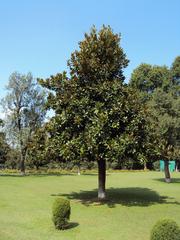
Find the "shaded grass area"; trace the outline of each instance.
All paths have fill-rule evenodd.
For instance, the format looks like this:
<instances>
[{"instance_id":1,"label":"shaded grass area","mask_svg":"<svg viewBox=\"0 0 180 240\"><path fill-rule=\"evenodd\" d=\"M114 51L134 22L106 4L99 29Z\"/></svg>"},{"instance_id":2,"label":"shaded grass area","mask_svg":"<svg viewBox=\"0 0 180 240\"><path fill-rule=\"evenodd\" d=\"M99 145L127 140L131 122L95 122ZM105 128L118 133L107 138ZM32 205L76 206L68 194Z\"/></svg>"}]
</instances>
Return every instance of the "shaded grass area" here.
<instances>
[{"instance_id":1,"label":"shaded grass area","mask_svg":"<svg viewBox=\"0 0 180 240\"><path fill-rule=\"evenodd\" d=\"M73 192L69 194L53 194L50 196L56 196L65 197L71 200L76 200L87 206L93 205L94 204L98 204L100 205L105 204L110 207L114 207L118 204L125 206L132 207L134 206L145 207L155 204L164 204L162 203L171 204L175 204L180 205L180 203L176 201L175 200L174 198L166 196L160 196L157 192L152 190L152 189L136 187L134 188L111 188L106 190L107 195L107 199L102 201L99 201L97 197L97 189L95 189L91 191L87 191Z\"/></svg>"},{"instance_id":2,"label":"shaded grass area","mask_svg":"<svg viewBox=\"0 0 180 240\"><path fill-rule=\"evenodd\" d=\"M118 239L129 240L149 240L150 231L155 222L161 218L172 218L180 224L180 189L180 173L173 173L173 182L169 184L165 183L163 177L163 173L155 172L124 172L122 173L110 173L107 177L107 200L103 202L97 201L97 175L93 173L79 176L75 174L32 174L25 176L21 176L17 174L0 176L0 240L77 240L114 240ZM53 202L56 197L62 197L70 199L72 211L69 227L64 231L59 231L54 228L51 218L51 210Z\"/></svg>"}]
</instances>

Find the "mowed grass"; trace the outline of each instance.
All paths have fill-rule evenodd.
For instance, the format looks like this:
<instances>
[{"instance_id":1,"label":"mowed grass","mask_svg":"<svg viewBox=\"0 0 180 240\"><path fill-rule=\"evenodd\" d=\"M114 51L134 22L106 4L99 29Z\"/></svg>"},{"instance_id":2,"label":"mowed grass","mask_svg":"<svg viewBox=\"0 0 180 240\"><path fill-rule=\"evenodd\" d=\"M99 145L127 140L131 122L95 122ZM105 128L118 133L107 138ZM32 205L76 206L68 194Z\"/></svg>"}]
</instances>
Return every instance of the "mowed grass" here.
<instances>
[{"instance_id":1,"label":"mowed grass","mask_svg":"<svg viewBox=\"0 0 180 240\"><path fill-rule=\"evenodd\" d=\"M107 187L108 201L100 204L96 201L97 187L97 174L83 175L61 175L57 176L53 175L31 175L23 177L19 176L0 176L0 240L93 240L148 240L149 238L151 229L157 220L164 218L170 218L175 220L180 226L180 173L173 173L173 183L168 184L163 182L163 173L155 172L123 172L119 173L110 173L107 177ZM59 231L54 228L51 218L52 204L54 200L58 196L71 199L71 205L72 211L69 230Z\"/></svg>"}]
</instances>

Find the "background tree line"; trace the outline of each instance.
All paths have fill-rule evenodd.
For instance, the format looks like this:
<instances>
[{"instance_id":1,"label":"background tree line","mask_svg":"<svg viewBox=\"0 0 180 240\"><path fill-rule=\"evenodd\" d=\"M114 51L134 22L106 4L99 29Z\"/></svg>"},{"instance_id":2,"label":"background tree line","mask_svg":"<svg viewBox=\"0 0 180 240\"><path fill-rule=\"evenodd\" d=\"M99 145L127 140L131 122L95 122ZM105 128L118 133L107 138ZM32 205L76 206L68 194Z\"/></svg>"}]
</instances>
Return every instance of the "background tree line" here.
<instances>
[{"instance_id":1,"label":"background tree line","mask_svg":"<svg viewBox=\"0 0 180 240\"><path fill-rule=\"evenodd\" d=\"M180 137L180 56L176 58L170 68L143 63L134 70L128 84L124 82L123 68L127 67L129 61L120 45L121 35L113 33L110 27L103 26L99 32L93 27L89 34L85 34L84 40L79 43L79 49L72 53L70 60L68 61L69 73L63 72L49 78L35 80L30 72L26 75L14 72L10 77L7 89L7 95L1 102L7 117L1 121L0 146L0 164L5 167L18 168L24 175L26 166L30 168L54 165L64 167L82 166L89 168L97 166L99 170L99 197L105 197L105 171L107 165L116 168L142 168L146 167L153 168L153 162L161 159L165 160L166 180L170 181L170 174L168 170L168 160L176 160L178 167L180 152L179 153ZM46 121L46 114L48 110L54 110L54 116Z\"/></svg>"}]
</instances>

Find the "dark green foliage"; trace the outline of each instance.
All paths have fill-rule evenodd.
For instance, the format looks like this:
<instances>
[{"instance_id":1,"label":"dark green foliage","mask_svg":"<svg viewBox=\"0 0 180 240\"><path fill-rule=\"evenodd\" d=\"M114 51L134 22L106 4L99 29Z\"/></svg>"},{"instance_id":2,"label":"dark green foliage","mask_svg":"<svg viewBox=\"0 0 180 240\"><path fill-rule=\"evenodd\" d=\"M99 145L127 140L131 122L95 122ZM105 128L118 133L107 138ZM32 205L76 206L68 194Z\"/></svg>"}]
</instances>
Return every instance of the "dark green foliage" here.
<instances>
[{"instance_id":1,"label":"dark green foliage","mask_svg":"<svg viewBox=\"0 0 180 240\"><path fill-rule=\"evenodd\" d=\"M19 150L15 148L11 148L8 152L8 156L7 154L8 157L5 163L5 168L12 169L19 169L20 163L20 157Z\"/></svg>"},{"instance_id":2,"label":"dark green foliage","mask_svg":"<svg viewBox=\"0 0 180 240\"><path fill-rule=\"evenodd\" d=\"M50 161L51 157L51 153L48 150L48 134L44 126L40 128L38 128L33 134L30 141L29 140L28 151L27 163L30 167L34 167L35 166L37 170L41 167L47 165Z\"/></svg>"},{"instance_id":3,"label":"dark green foliage","mask_svg":"<svg viewBox=\"0 0 180 240\"><path fill-rule=\"evenodd\" d=\"M173 83L177 85L180 84L180 56L177 56L172 65L171 70L173 79Z\"/></svg>"},{"instance_id":4,"label":"dark green foliage","mask_svg":"<svg viewBox=\"0 0 180 240\"><path fill-rule=\"evenodd\" d=\"M5 164L5 163L8 159L8 154L10 150L10 146L8 145L5 138L5 134L2 132L0 132L0 166L1 164Z\"/></svg>"},{"instance_id":5,"label":"dark green foliage","mask_svg":"<svg viewBox=\"0 0 180 240\"><path fill-rule=\"evenodd\" d=\"M140 90L142 96L144 100L148 100L153 92L158 88L161 88L165 90L169 87L170 83L170 73L169 69L165 66L153 66L149 64L144 64L146 63L139 65L133 72L131 76L130 85L135 88Z\"/></svg>"},{"instance_id":6,"label":"dark green foliage","mask_svg":"<svg viewBox=\"0 0 180 240\"><path fill-rule=\"evenodd\" d=\"M180 56L177 56L174 61L171 68L171 74L173 86L173 89L172 89L174 93L175 98L176 97L179 97L180 95Z\"/></svg>"},{"instance_id":7,"label":"dark green foliage","mask_svg":"<svg viewBox=\"0 0 180 240\"><path fill-rule=\"evenodd\" d=\"M89 34L85 34L85 39L79 43L79 50L73 53L69 62L70 70L70 76L69 80L64 72L45 80L40 80L41 84L54 92L49 95L48 100L48 106L54 109L56 113L55 117L51 120L49 131L51 135L51 140L52 148L59 153L62 158L72 161L80 160L95 161L101 159L107 159L115 160L120 157L123 161L123 157L131 152L132 155L136 154L139 144L144 137L145 121L145 113L140 103L137 93L123 84L124 79L123 72L123 68L127 66L128 62L122 48L120 46L120 36L113 33L111 27L104 27L98 32L94 27Z\"/></svg>"},{"instance_id":8,"label":"dark green foliage","mask_svg":"<svg viewBox=\"0 0 180 240\"><path fill-rule=\"evenodd\" d=\"M155 124L154 131L157 137L159 143L158 146L159 156L163 159L169 160L174 159L178 159L179 157L179 152L180 136L179 132L180 126L180 98L174 97L173 92L169 90L168 92L165 92L161 89L157 89L154 93L151 100L150 100L148 104L150 111L151 109L152 116L151 120L152 122L156 122L158 124Z\"/></svg>"},{"instance_id":9,"label":"dark green foliage","mask_svg":"<svg viewBox=\"0 0 180 240\"><path fill-rule=\"evenodd\" d=\"M71 209L70 206L70 201L66 199L58 198L54 201L52 210L53 216L52 221L53 219L54 224L57 229L61 229L61 230L66 228L67 227L67 223L70 218Z\"/></svg>"},{"instance_id":10,"label":"dark green foliage","mask_svg":"<svg viewBox=\"0 0 180 240\"><path fill-rule=\"evenodd\" d=\"M154 226L151 232L151 236L150 240L180 240L180 229L176 222L172 220L166 219L165 219L157 222Z\"/></svg>"}]
</instances>

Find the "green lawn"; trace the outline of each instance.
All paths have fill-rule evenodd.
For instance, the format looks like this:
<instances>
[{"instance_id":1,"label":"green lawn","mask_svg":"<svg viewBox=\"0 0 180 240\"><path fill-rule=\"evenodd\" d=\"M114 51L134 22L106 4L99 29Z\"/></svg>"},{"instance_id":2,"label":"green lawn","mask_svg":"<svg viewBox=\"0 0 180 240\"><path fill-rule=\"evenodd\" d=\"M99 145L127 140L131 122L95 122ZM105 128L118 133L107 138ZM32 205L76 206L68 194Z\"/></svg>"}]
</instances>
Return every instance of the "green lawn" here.
<instances>
[{"instance_id":1,"label":"green lawn","mask_svg":"<svg viewBox=\"0 0 180 240\"><path fill-rule=\"evenodd\" d=\"M174 183L168 184L163 182L163 173L153 172L123 172L119 173L112 173L107 176L107 185L109 201L101 205L96 202L97 174L79 176L75 175L61 175L57 176L39 175L20 177L22 176L0 176L0 240L98 240L148 240L150 231L155 222L161 218L170 218L175 220L180 226L180 173L173 173ZM58 196L62 196L71 199L71 203L72 211L70 229L62 231L55 230L51 220L51 209L53 201Z\"/></svg>"}]
</instances>

